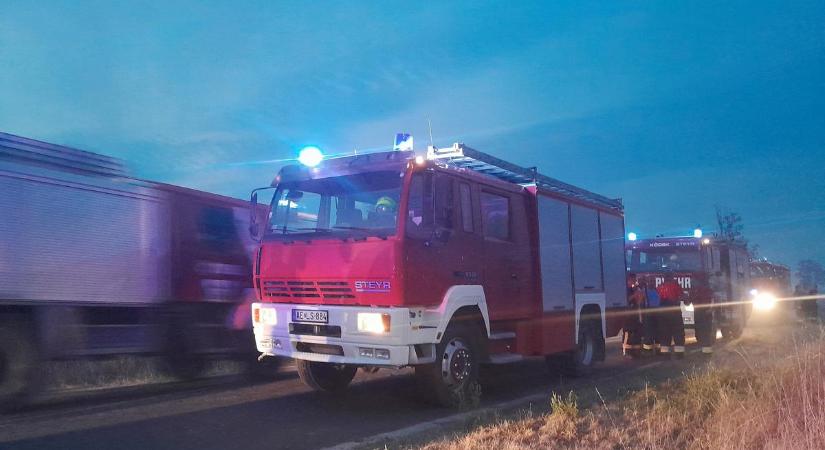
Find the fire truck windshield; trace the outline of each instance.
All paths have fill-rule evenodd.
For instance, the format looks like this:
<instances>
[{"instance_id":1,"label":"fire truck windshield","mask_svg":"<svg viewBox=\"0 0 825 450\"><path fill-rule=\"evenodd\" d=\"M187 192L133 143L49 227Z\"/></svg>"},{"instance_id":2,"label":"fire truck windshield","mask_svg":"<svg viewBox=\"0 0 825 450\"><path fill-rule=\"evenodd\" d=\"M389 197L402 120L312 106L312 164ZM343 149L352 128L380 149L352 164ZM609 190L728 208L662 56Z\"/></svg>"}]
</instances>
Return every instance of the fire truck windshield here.
<instances>
[{"instance_id":1,"label":"fire truck windshield","mask_svg":"<svg viewBox=\"0 0 825 450\"><path fill-rule=\"evenodd\" d=\"M679 271L702 271L702 262L700 253L695 249L684 248L684 249L663 248L661 249L634 249L628 251L628 266L631 272L656 272L668 269Z\"/></svg>"},{"instance_id":2,"label":"fire truck windshield","mask_svg":"<svg viewBox=\"0 0 825 450\"><path fill-rule=\"evenodd\" d=\"M404 172L392 171L380 171L332 177L285 182L280 184L273 198L267 235L276 238L301 234L302 238L320 239L327 238L386 236L395 234L397 228L398 208Z\"/></svg>"}]
</instances>

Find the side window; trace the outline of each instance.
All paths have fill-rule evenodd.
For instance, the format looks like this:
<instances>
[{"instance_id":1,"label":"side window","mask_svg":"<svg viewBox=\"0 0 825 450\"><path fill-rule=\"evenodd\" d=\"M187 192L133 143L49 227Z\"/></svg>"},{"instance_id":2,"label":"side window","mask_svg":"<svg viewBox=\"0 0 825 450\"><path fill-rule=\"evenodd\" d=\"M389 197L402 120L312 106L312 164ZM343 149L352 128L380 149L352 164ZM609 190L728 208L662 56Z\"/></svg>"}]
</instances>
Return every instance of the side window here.
<instances>
[{"instance_id":1,"label":"side window","mask_svg":"<svg viewBox=\"0 0 825 450\"><path fill-rule=\"evenodd\" d=\"M430 237L432 230L433 219L432 214L432 203L433 205L431 174L427 173L416 173L411 180L409 190L408 207L406 223L406 233L409 237L426 239Z\"/></svg>"},{"instance_id":2,"label":"side window","mask_svg":"<svg viewBox=\"0 0 825 450\"><path fill-rule=\"evenodd\" d=\"M510 236L509 223L509 200L507 197L487 192L482 192L480 197L483 231L485 236L503 240L508 240Z\"/></svg>"},{"instance_id":3,"label":"side window","mask_svg":"<svg viewBox=\"0 0 825 450\"><path fill-rule=\"evenodd\" d=\"M462 224L463 231L470 233L474 232L473 223L473 215L471 193L470 185L466 183L460 183L459 187L460 191L460 201Z\"/></svg>"},{"instance_id":4,"label":"side window","mask_svg":"<svg viewBox=\"0 0 825 450\"><path fill-rule=\"evenodd\" d=\"M453 193L453 178L449 176L441 174L437 174L435 180L435 204L434 219L437 226L449 229L453 229L454 200Z\"/></svg>"}]
</instances>

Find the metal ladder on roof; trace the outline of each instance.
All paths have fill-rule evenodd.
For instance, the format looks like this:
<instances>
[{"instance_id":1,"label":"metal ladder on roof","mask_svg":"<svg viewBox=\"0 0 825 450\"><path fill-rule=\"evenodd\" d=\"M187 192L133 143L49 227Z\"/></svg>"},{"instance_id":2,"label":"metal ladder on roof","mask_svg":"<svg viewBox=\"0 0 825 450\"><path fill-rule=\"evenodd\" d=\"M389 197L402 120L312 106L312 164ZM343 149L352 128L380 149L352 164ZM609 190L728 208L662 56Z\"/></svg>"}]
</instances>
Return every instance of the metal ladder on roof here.
<instances>
[{"instance_id":1,"label":"metal ladder on roof","mask_svg":"<svg viewBox=\"0 0 825 450\"><path fill-rule=\"evenodd\" d=\"M427 160L441 161L448 165L473 171L505 181L525 186L534 184L540 188L588 203L618 211L624 209L621 200L609 198L569 184L537 172L536 168L525 168L480 151L471 148L460 143L456 143L451 147L441 149L433 146L428 147Z\"/></svg>"}]
</instances>

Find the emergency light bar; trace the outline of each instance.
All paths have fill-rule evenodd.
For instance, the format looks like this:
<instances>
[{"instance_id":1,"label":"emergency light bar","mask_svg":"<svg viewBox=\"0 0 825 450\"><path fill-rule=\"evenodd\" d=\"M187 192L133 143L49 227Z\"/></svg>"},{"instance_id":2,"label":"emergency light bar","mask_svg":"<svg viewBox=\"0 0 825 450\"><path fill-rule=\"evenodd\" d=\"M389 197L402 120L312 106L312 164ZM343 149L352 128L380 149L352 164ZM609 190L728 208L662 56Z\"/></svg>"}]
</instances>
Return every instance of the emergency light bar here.
<instances>
[{"instance_id":1,"label":"emergency light bar","mask_svg":"<svg viewBox=\"0 0 825 450\"><path fill-rule=\"evenodd\" d=\"M450 165L471 170L509 182L522 185L529 185L534 184L541 188L593 204L615 210L623 210L623 205L619 199L611 199L603 196L571 185L537 172L536 168L524 168L471 148L456 142L452 147L441 149L432 146L428 146L427 159L432 160L441 160Z\"/></svg>"}]
</instances>

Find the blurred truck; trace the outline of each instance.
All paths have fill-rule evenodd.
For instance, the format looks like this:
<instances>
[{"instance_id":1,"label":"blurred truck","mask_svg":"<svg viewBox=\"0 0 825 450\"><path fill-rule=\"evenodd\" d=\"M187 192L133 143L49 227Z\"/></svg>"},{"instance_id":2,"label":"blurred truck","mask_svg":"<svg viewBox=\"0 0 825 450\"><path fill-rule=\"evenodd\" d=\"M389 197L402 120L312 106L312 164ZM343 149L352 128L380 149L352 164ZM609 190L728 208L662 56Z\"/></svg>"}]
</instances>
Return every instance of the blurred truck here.
<instances>
[{"instance_id":1,"label":"blurred truck","mask_svg":"<svg viewBox=\"0 0 825 450\"><path fill-rule=\"evenodd\" d=\"M298 159L307 165L284 166L270 186L275 191L269 220L263 224L254 277L258 301L252 309L258 351L264 354L295 358L299 375L308 386L324 391L344 390L360 366L368 369L413 366L424 395L445 406L458 406L477 398L479 364L505 364L532 356L546 357L548 363L574 373L584 373L605 355L605 338L619 333L620 314L608 314L626 309L623 203L582 189L459 144L444 149L429 147L426 158L407 150L354 155L324 160L316 147Z\"/></svg>"},{"instance_id":2,"label":"blurred truck","mask_svg":"<svg viewBox=\"0 0 825 450\"><path fill-rule=\"evenodd\" d=\"M715 326L726 339L740 336L751 313L752 307L750 292L752 288L749 255L745 246L739 243L713 237L692 237L660 237L627 241L626 254L628 271L637 275L638 279L655 288L664 282L666 275L671 274L683 289L682 310L685 326L694 327L693 300L702 292L712 292L713 315Z\"/></svg>"},{"instance_id":3,"label":"blurred truck","mask_svg":"<svg viewBox=\"0 0 825 450\"><path fill-rule=\"evenodd\" d=\"M47 360L133 354L161 354L176 375L187 378L196 376L210 357L225 355L254 359L249 309L251 297L251 256L255 243L248 238L249 206L245 201L131 177L120 160L88 152L0 133L0 402L11 405L37 389L39 363Z\"/></svg>"}]
</instances>

